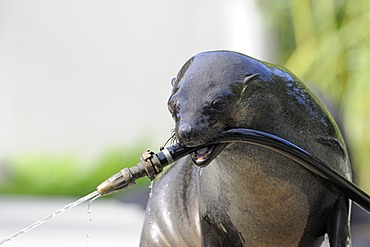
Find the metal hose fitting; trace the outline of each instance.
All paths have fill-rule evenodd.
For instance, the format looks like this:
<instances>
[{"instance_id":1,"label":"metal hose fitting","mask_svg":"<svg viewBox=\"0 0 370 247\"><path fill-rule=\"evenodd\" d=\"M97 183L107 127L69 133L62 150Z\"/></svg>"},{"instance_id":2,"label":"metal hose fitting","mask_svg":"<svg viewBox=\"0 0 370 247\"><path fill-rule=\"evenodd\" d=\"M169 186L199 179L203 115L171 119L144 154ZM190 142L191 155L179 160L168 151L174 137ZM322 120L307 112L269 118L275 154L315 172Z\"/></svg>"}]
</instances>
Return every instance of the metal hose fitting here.
<instances>
[{"instance_id":1,"label":"metal hose fitting","mask_svg":"<svg viewBox=\"0 0 370 247\"><path fill-rule=\"evenodd\" d=\"M148 176L152 180L163 170L162 166L154 153L148 150L141 155L140 161L137 165L130 168L125 168L123 169L106 180L97 187L97 191L102 195L107 195L118 190L134 185L136 180L141 177Z\"/></svg>"},{"instance_id":2,"label":"metal hose fitting","mask_svg":"<svg viewBox=\"0 0 370 247\"><path fill-rule=\"evenodd\" d=\"M97 186L97 190L101 196L110 194L114 192L130 186L135 184L135 181L140 178L146 176L150 179L153 180L162 172L164 167L173 163L179 159L183 157L194 150L196 148L190 148L186 147L179 143L178 143L166 148L162 148L157 154L149 150L145 152L141 155L140 161L137 165L130 168L125 168L120 171L109 178Z\"/></svg>"}]
</instances>

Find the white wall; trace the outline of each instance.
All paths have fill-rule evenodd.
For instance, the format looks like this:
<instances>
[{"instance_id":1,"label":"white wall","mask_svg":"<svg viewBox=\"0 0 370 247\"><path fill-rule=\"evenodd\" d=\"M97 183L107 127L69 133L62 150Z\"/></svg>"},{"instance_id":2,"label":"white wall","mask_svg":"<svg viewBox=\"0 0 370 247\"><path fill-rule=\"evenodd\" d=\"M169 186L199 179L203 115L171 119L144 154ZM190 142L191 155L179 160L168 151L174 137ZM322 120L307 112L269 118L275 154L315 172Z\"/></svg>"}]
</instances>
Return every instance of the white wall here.
<instances>
[{"instance_id":1,"label":"white wall","mask_svg":"<svg viewBox=\"0 0 370 247\"><path fill-rule=\"evenodd\" d=\"M185 61L193 55L203 50L224 49L235 50L262 59L271 61L274 46L268 42L271 38L263 25L261 16L254 1L232 0L175 1L167 0L146 1L140 0L79 1L71 0L58 1L40 0L0 0L0 158L12 154L28 152L77 152L83 154L95 154L108 147L116 145L129 144L137 140L146 141L156 147L162 144L169 136L173 123L165 105L171 89L170 81Z\"/></svg>"}]
</instances>

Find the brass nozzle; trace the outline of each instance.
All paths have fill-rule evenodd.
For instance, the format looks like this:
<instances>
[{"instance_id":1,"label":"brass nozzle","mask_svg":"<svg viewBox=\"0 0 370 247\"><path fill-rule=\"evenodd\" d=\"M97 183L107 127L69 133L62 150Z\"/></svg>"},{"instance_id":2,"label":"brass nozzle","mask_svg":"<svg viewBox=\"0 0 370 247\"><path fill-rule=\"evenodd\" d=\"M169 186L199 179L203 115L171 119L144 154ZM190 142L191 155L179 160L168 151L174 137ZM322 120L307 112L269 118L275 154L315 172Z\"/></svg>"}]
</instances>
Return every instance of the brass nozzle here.
<instances>
[{"instance_id":1,"label":"brass nozzle","mask_svg":"<svg viewBox=\"0 0 370 247\"><path fill-rule=\"evenodd\" d=\"M135 184L135 181L139 178L147 176L152 180L162 171L162 167L160 162L157 157L152 151L147 151L142 154L140 163L130 168L125 168L116 174L115 174L106 180L97 187L97 191L102 195L107 195L124 188Z\"/></svg>"},{"instance_id":2,"label":"brass nozzle","mask_svg":"<svg viewBox=\"0 0 370 247\"><path fill-rule=\"evenodd\" d=\"M100 195L107 195L112 193L115 191L120 189L121 188L127 187L127 184L125 180L122 172L123 170L120 171L120 172L113 175L109 178L97 186L97 191L98 191Z\"/></svg>"},{"instance_id":3,"label":"brass nozzle","mask_svg":"<svg viewBox=\"0 0 370 247\"><path fill-rule=\"evenodd\" d=\"M174 145L167 148L161 149L161 151L156 154L149 150L145 152L141 155L140 161L137 165L130 168L125 168L116 174L115 174L106 180L98 186L97 185L97 190L101 196L107 195L124 188L135 184L135 181L139 178L146 176L153 181L159 173L160 174L163 170L163 167L173 163L175 160L171 153L175 153L175 148L179 150L181 155L178 155L177 158L183 157L187 153L182 145ZM171 152L167 150L171 148Z\"/></svg>"},{"instance_id":4,"label":"brass nozzle","mask_svg":"<svg viewBox=\"0 0 370 247\"><path fill-rule=\"evenodd\" d=\"M140 168L140 162L138 165L130 168L125 168L123 169L119 172L113 175L98 186L97 185L97 190L100 194L101 195L107 195L124 188L135 184L135 180L146 175L145 170L141 169Z\"/></svg>"}]
</instances>

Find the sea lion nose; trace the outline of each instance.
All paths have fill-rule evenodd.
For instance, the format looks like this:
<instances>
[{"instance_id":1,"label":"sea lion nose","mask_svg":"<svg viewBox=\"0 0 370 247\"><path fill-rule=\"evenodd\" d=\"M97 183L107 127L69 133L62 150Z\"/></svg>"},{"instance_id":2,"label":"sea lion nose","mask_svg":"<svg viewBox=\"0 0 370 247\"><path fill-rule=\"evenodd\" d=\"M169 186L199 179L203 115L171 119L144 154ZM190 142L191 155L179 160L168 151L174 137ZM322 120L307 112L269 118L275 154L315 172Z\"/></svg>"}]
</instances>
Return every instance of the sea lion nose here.
<instances>
[{"instance_id":1,"label":"sea lion nose","mask_svg":"<svg viewBox=\"0 0 370 247\"><path fill-rule=\"evenodd\" d=\"M192 129L191 125L187 123L182 123L184 124L181 124L178 131L179 135L179 137L185 139L185 140L189 140Z\"/></svg>"}]
</instances>

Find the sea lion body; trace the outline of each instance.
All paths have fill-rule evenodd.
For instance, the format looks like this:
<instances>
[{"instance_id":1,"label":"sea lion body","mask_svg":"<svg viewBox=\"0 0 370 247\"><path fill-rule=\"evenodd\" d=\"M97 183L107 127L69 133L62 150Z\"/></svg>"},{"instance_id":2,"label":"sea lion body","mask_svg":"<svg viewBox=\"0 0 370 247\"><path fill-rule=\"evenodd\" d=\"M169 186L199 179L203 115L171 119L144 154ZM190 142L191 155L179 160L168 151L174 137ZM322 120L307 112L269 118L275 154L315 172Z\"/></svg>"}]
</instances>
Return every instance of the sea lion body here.
<instances>
[{"instance_id":1,"label":"sea lion body","mask_svg":"<svg viewBox=\"0 0 370 247\"><path fill-rule=\"evenodd\" d=\"M141 244L152 246L318 246L326 233L329 237L331 246L350 246L349 219L350 202L326 181L297 163L277 153L258 146L244 143L235 143L223 148L221 152L212 156L216 149L202 150L191 159L189 155L173 165L159 180L156 184L148 204L149 211L143 229ZM297 77L283 68L259 61L238 53L226 51L200 53L190 59L182 68L173 82L172 94L168 103L169 109L176 123L175 132L178 140L188 146L195 146L207 143L227 128L246 128L264 131L281 137L303 148L349 179L351 179L350 165L344 141L335 123L328 112ZM194 162L205 168L194 166Z\"/></svg>"}]
</instances>

